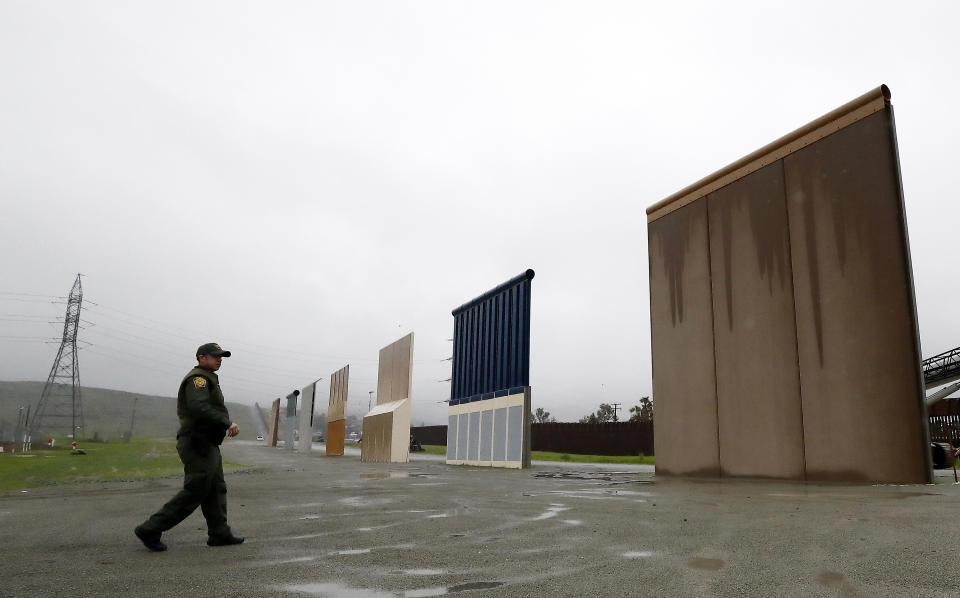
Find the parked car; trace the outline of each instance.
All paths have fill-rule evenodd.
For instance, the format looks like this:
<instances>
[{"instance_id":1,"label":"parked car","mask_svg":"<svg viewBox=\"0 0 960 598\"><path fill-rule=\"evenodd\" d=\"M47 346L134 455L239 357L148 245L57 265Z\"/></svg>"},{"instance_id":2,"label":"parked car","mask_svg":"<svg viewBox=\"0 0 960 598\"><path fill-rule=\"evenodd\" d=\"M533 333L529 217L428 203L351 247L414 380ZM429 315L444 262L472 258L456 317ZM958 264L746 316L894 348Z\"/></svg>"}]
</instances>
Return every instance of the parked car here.
<instances>
[{"instance_id":1,"label":"parked car","mask_svg":"<svg viewBox=\"0 0 960 598\"><path fill-rule=\"evenodd\" d=\"M256 440L258 441L262 441L264 440L264 436L262 435L257 435Z\"/></svg>"}]
</instances>

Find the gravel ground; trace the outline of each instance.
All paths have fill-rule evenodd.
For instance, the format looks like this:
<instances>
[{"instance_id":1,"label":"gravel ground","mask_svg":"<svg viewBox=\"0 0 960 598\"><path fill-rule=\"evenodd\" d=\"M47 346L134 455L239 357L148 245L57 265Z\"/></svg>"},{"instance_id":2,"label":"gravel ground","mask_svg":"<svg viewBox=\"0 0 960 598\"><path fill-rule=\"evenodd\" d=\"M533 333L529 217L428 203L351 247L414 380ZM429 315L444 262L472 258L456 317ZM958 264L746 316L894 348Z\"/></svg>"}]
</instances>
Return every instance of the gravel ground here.
<instances>
[{"instance_id":1,"label":"gravel ground","mask_svg":"<svg viewBox=\"0 0 960 598\"><path fill-rule=\"evenodd\" d=\"M296 454L253 442L225 443L225 457L257 468L228 474L230 520L235 532L248 538L242 546L207 548L204 523L198 512L163 537L170 550L151 554L134 537L131 529L177 491L180 479L55 486L0 495L0 596L143 596L412 597L450 594L476 596L959 596L960 577L954 551L960 544L960 533L950 519L960 511L960 487L944 476L928 486L857 486L745 481L701 481L655 478L652 467L538 462L525 471L446 466L440 458L415 455L409 465L362 464L355 449L340 458Z\"/></svg>"}]
</instances>

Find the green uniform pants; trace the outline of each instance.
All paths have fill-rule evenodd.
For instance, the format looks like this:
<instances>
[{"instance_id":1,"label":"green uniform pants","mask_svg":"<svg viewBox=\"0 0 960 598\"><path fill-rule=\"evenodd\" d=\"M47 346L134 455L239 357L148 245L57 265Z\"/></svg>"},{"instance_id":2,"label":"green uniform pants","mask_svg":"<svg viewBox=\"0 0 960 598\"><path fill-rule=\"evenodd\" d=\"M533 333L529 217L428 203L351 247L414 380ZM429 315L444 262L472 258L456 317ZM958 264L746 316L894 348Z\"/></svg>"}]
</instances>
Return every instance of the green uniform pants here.
<instances>
[{"instance_id":1,"label":"green uniform pants","mask_svg":"<svg viewBox=\"0 0 960 598\"><path fill-rule=\"evenodd\" d=\"M141 527L147 532L164 532L174 527L187 517L199 506L207 523L208 535L212 537L226 537L231 535L231 530L227 523L226 485L223 474L222 461L219 447L199 437L184 434L177 439L177 452L184 466L184 487L157 512L150 517Z\"/></svg>"}]
</instances>

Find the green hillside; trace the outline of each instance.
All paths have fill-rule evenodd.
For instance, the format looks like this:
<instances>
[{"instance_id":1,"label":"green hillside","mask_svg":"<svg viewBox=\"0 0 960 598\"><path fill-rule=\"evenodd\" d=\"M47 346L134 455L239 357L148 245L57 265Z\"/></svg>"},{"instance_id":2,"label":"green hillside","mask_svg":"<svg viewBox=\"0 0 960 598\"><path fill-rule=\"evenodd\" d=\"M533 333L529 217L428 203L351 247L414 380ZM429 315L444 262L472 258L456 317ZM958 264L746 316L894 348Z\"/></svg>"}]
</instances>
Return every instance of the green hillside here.
<instances>
[{"instance_id":1,"label":"green hillside","mask_svg":"<svg viewBox=\"0 0 960 598\"><path fill-rule=\"evenodd\" d=\"M134 420L133 437L148 438L173 438L179 425L176 415L176 399L172 397L161 397L108 389L83 387L82 400L85 436L91 439L95 434L102 440L117 440L130 429L132 415ZM43 382L0 382L0 421L10 424L16 424L19 406L30 406L35 410L43 388ZM228 402L227 406L233 419L241 428L240 439L253 439L256 434L247 405ZM136 405L135 417L133 411L134 401Z\"/></svg>"}]
</instances>

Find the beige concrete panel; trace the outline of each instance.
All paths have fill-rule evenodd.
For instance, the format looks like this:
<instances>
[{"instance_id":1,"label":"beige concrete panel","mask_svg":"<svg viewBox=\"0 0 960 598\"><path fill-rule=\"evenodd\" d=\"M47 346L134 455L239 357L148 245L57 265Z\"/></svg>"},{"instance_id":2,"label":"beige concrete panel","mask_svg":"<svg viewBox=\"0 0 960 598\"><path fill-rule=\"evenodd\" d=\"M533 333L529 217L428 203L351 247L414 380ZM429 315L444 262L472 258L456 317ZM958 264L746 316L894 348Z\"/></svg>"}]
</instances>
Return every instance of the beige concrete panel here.
<instances>
[{"instance_id":1,"label":"beige concrete panel","mask_svg":"<svg viewBox=\"0 0 960 598\"><path fill-rule=\"evenodd\" d=\"M329 399L327 416L328 422L345 418L345 411L348 393L349 375L349 365L331 374L330 383Z\"/></svg>"},{"instance_id":2,"label":"beige concrete panel","mask_svg":"<svg viewBox=\"0 0 960 598\"><path fill-rule=\"evenodd\" d=\"M889 112L884 109L784 159L795 290L807 478L854 480L900 483L923 483L929 478L920 424L922 395L914 303L899 185L899 174Z\"/></svg>"},{"instance_id":3,"label":"beige concrete panel","mask_svg":"<svg viewBox=\"0 0 960 598\"><path fill-rule=\"evenodd\" d=\"M405 398L410 398L412 383L413 333L410 334L396 341L393 357L391 379L391 395L394 400L399 400Z\"/></svg>"},{"instance_id":4,"label":"beige concrete panel","mask_svg":"<svg viewBox=\"0 0 960 598\"><path fill-rule=\"evenodd\" d=\"M412 379L413 332L410 334L381 349L379 357L377 403L379 405L410 397Z\"/></svg>"},{"instance_id":5,"label":"beige concrete panel","mask_svg":"<svg viewBox=\"0 0 960 598\"><path fill-rule=\"evenodd\" d=\"M395 342L379 350L377 389L376 404L379 404L392 401L392 370L393 356L395 349Z\"/></svg>"},{"instance_id":6,"label":"beige concrete panel","mask_svg":"<svg viewBox=\"0 0 960 598\"><path fill-rule=\"evenodd\" d=\"M713 319L711 302L710 273L706 201L697 201L648 224L648 252L650 263L650 288L653 371L656 467L658 474L717 476L719 471L716 388L713 347Z\"/></svg>"},{"instance_id":7,"label":"beige concrete panel","mask_svg":"<svg viewBox=\"0 0 960 598\"><path fill-rule=\"evenodd\" d=\"M383 462L404 463L408 461L409 451L410 423L410 399L403 399L397 401L381 404L372 409L363 419L363 436L361 446L361 460L367 462Z\"/></svg>"},{"instance_id":8,"label":"beige concrete panel","mask_svg":"<svg viewBox=\"0 0 960 598\"><path fill-rule=\"evenodd\" d=\"M277 445L279 432L279 421L280 401L279 397L273 401L271 408L271 413L269 423L269 432L267 442L268 446L276 447Z\"/></svg>"},{"instance_id":9,"label":"beige concrete panel","mask_svg":"<svg viewBox=\"0 0 960 598\"><path fill-rule=\"evenodd\" d=\"M786 205L781 162L776 162L753 173L708 196L711 268L718 412L721 475L804 479L804 453L795 320Z\"/></svg>"}]
</instances>

